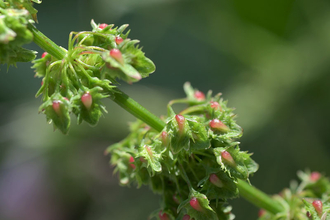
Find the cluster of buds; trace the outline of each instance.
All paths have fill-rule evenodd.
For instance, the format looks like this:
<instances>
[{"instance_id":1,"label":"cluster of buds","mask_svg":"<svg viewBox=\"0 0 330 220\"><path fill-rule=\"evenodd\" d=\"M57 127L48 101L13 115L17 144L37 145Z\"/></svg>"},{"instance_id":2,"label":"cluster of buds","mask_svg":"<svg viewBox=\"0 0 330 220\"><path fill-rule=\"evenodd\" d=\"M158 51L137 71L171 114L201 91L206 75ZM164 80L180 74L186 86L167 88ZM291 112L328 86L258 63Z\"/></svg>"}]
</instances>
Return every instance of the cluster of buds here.
<instances>
[{"instance_id":1,"label":"cluster of buds","mask_svg":"<svg viewBox=\"0 0 330 220\"><path fill-rule=\"evenodd\" d=\"M41 87L35 96L43 95L43 103L40 107L40 112L46 114L48 121L53 123L55 129L57 128L64 133L68 132L70 124L70 113L74 113L78 119L78 123L85 121L94 126L102 115L106 111L100 100L106 97L113 96L114 90L116 86L118 78L129 83L138 81L142 78L146 77L156 69L151 60L145 57L140 48L136 44L140 41L127 38L128 33L123 33L128 25L123 25L120 27L114 27L114 25L101 24L97 24L92 20L91 24L93 29L92 31L77 32L71 32L69 40L68 51L62 50L66 55L61 60L47 53L43 53L40 59L35 60L33 68L36 70L36 77L43 77Z\"/></svg>"},{"instance_id":2,"label":"cluster of buds","mask_svg":"<svg viewBox=\"0 0 330 220\"><path fill-rule=\"evenodd\" d=\"M28 29L28 25L34 22L33 20L36 20L36 16L37 10L32 6L32 2L41 3L41 0L34 0L32 1L0 1L0 24L1 28L0 35L0 64L7 63L7 65L15 65L16 67L16 62L29 62L35 59L35 52L24 48L22 46L29 43L33 40L33 36L32 32Z\"/></svg>"},{"instance_id":3,"label":"cluster of buds","mask_svg":"<svg viewBox=\"0 0 330 220\"><path fill-rule=\"evenodd\" d=\"M115 171L119 174L120 184L125 185L135 184L139 186L148 184L155 193L161 193L163 200L161 208L151 214L151 218L162 219L191 219L198 220L207 219L214 220L234 218L227 200L238 196L238 189L236 183L238 179L247 180L251 174L257 171L258 165L250 158L250 154L239 150L237 139L242 136L242 129L236 124L234 115L232 111L221 98L219 94L213 97L209 91L207 97L200 91L193 89L188 82L184 87L188 98L171 101L168 107L168 117L163 119L166 124L165 128L160 132L148 127L143 123L139 121L131 125L131 132L129 136L119 143L109 147L107 153L111 153L111 164L115 166ZM171 105L178 102L188 103L189 107L177 114L173 110Z\"/></svg>"},{"instance_id":4,"label":"cluster of buds","mask_svg":"<svg viewBox=\"0 0 330 220\"><path fill-rule=\"evenodd\" d=\"M284 189L279 195L275 195L274 198L276 200L286 208L285 212L280 214L283 219L308 220L323 220L330 219L330 202L329 198L330 194L330 181L324 176L318 172L313 172L307 171L305 172L299 171L298 176L301 180L300 184L293 182L290 187L290 189ZM258 220L274 220L279 219L277 215L267 212L264 210L260 210Z\"/></svg>"}]
</instances>

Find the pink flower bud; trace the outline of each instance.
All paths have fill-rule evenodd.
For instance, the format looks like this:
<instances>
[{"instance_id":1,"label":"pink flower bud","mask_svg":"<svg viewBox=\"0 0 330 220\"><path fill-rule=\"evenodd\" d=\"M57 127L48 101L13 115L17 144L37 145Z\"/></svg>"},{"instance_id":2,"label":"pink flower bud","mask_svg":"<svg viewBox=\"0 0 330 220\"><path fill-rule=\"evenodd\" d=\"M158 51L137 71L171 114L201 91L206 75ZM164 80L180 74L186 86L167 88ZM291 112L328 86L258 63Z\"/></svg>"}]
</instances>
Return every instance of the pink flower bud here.
<instances>
[{"instance_id":1,"label":"pink flower bud","mask_svg":"<svg viewBox=\"0 0 330 220\"><path fill-rule=\"evenodd\" d=\"M174 197L172 197L175 203L180 204L180 202L176 194L174 195L172 196Z\"/></svg>"},{"instance_id":2,"label":"pink flower bud","mask_svg":"<svg viewBox=\"0 0 330 220\"><path fill-rule=\"evenodd\" d=\"M86 109L90 110L90 109L92 105L92 97L90 93L88 92L87 92L81 96L81 100L83 104L86 108Z\"/></svg>"},{"instance_id":3,"label":"pink flower bud","mask_svg":"<svg viewBox=\"0 0 330 220\"><path fill-rule=\"evenodd\" d=\"M316 182L321 176L322 175L318 172L312 172L310 176L310 180L314 182Z\"/></svg>"},{"instance_id":4,"label":"pink flower bud","mask_svg":"<svg viewBox=\"0 0 330 220\"><path fill-rule=\"evenodd\" d=\"M215 119L211 120L209 124L212 130L214 131L227 132L231 130L222 122L218 119Z\"/></svg>"},{"instance_id":5,"label":"pink flower bud","mask_svg":"<svg viewBox=\"0 0 330 220\"><path fill-rule=\"evenodd\" d=\"M103 23L99 25L99 28L102 29L106 28L108 25L108 24Z\"/></svg>"},{"instance_id":6,"label":"pink flower bud","mask_svg":"<svg viewBox=\"0 0 330 220\"><path fill-rule=\"evenodd\" d=\"M210 104L211 108L215 109L216 110L221 110L221 107L219 103L217 102L211 102Z\"/></svg>"},{"instance_id":7,"label":"pink flower bud","mask_svg":"<svg viewBox=\"0 0 330 220\"><path fill-rule=\"evenodd\" d=\"M264 209L260 209L258 213L258 217L262 217L266 212Z\"/></svg>"},{"instance_id":8,"label":"pink flower bud","mask_svg":"<svg viewBox=\"0 0 330 220\"><path fill-rule=\"evenodd\" d=\"M230 165L231 166L235 167L236 165L236 163L230 153L226 151L222 151L221 156L223 158L224 162Z\"/></svg>"},{"instance_id":9,"label":"pink flower bud","mask_svg":"<svg viewBox=\"0 0 330 220\"><path fill-rule=\"evenodd\" d=\"M199 211L203 211L203 209L200 205L197 198L196 197L192 197L194 198L191 198L190 203L191 207L196 210Z\"/></svg>"},{"instance_id":10,"label":"pink flower bud","mask_svg":"<svg viewBox=\"0 0 330 220\"><path fill-rule=\"evenodd\" d=\"M66 97L62 97L66 100L68 101L70 100Z\"/></svg>"},{"instance_id":11,"label":"pink flower bud","mask_svg":"<svg viewBox=\"0 0 330 220\"><path fill-rule=\"evenodd\" d=\"M124 62L122 55L123 54L119 51L121 50L115 49L111 49L110 52L110 56L117 60L119 63L123 64Z\"/></svg>"},{"instance_id":12,"label":"pink flower bud","mask_svg":"<svg viewBox=\"0 0 330 220\"><path fill-rule=\"evenodd\" d=\"M137 167L133 164L135 160L134 159L131 155L129 159L130 166L134 169Z\"/></svg>"},{"instance_id":13,"label":"pink flower bud","mask_svg":"<svg viewBox=\"0 0 330 220\"><path fill-rule=\"evenodd\" d=\"M323 205L322 201L318 200L314 200L316 201L313 201L312 205L313 205L315 209L319 216L323 215L322 214Z\"/></svg>"},{"instance_id":14,"label":"pink flower bud","mask_svg":"<svg viewBox=\"0 0 330 220\"><path fill-rule=\"evenodd\" d=\"M168 133L165 131L164 130L161 134L161 138L162 140L163 146L167 146L168 144Z\"/></svg>"},{"instance_id":15,"label":"pink flower bud","mask_svg":"<svg viewBox=\"0 0 330 220\"><path fill-rule=\"evenodd\" d=\"M61 111L60 106L61 102L57 100L54 100L52 106L54 111L55 111L57 115L61 115Z\"/></svg>"},{"instance_id":16,"label":"pink flower bud","mask_svg":"<svg viewBox=\"0 0 330 220\"><path fill-rule=\"evenodd\" d=\"M144 146L148 153L151 159L152 157L153 159L153 153L150 147L146 145Z\"/></svg>"},{"instance_id":17,"label":"pink flower bud","mask_svg":"<svg viewBox=\"0 0 330 220\"><path fill-rule=\"evenodd\" d=\"M115 39L116 44L118 45L123 42L123 39L119 36L118 35Z\"/></svg>"},{"instance_id":18,"label":"pink flower bud","mask_svg":"<svg viewBox=\"0 0 330 220\"><path fill-rule=\"evenodd\" d=\"M177 123L178 123L179 131L181 134L184 132L185 119L184 116L178 114L178 115L175 116Z\"/></svg>"},{"instance_id":19,"label":"pink flower bud","mask_svg":"<svg viewBox=\"0 0 330 220\"><path fill-rule=\"evenodd\" d=\"M182 220L190 220L190 216L187 214L183 216Z\"/></svg>"},{"instance_id":20,"label":"pink flower bud","mask_svg":"<svg viewBox=\"0 0 330 220\"><path fill-rule=\"evenodd\" d=\"M45 52L44 52L41 57L42 58L43 58L49 53Z\"/></svg>"},{"instance_id":21,"label":"pink flower bud","mask_svg":"<svg viewBox=\"0 0 330 220\"><path fill-rule=\"evenodd\" d=\"M205 100L205 96L203 92L197 91L194 93L194 97L199 101L204 101Z\"/></svg>"},{"instance_id":22,"label":"pink flower bud","mask_svg":"<svg viewBox=\"0 0 330 220\"><path fill-rule=\"evenodd\" d=\"M159 211L158 215L160 219L161 220L170 220L170 219L166 213L164 211L164 214L162 210L160 211Z\"/></svg>"},{"instance_id":23,"label":"pink flower bud","mask_svg":"<svg viewBox=\"0 0 330 220\"><path fill-rule=\"evenodd\" d=\"M224 186L223 182L220 180L216 174L211 174L209 178L210 182L216 186L220 188Z\"/></svg>"}]
</instances>

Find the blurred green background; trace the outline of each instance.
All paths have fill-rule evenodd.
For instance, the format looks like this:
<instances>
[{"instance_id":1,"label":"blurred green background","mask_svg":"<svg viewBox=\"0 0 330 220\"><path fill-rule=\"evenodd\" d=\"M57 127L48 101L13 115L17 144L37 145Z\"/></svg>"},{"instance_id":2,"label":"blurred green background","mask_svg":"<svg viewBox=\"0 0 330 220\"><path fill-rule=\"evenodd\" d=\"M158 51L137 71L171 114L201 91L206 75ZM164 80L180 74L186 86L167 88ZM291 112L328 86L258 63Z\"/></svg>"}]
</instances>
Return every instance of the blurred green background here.
<instances>
[{"instance_id":1,"label":"blurred green background","mask_svg":"<svg viewBox=\"0 0 330 220\"><path fill-rule=\"evenodd\" d=\"M260 165L260 169L251 180L252 184L272 195L289 185L290 180L297 179L296 172L307 168L330 175L330 109L330 2L325 0L276 0L226 1L220 0L56 0L48 0L37 6L39 23L37 27L59 45L66 47L70 31L90 30L90 22L92 18L98 23L130 24L131 31L130 38L140 39L147 56L155 62L157 69L150 77L134 85L123 84L120 88L157 115L165 114L167 101L184 96L182 85L187 81L205 93L210 89L216 93L221 91L231 107L235 107L239 123L244 129L241 148L255 153L253 157ZM0 220L107 220L146 219L150 212L158 208L160 200L145 187L141 189L120 187L103 152L107 146L124 138L128 134L127 123L135 119L108 100L106 102L108 112L96 127L86 125L76 126L74 121L68 136L64 136L59 131L53 132L52 125L47 124L44 115L38 115L38 106L42 103L33 97L40 86L41 80L35 78L29 64L19 64L17 68L10 68L6 73L6 66L1 66L0 97ZM238 220L256 220L258 209L240 198L229 202L234 206L233 211ZM37 50L40 56L43 51L32 44L28 47Z\"/></svg>"}]
</instances>

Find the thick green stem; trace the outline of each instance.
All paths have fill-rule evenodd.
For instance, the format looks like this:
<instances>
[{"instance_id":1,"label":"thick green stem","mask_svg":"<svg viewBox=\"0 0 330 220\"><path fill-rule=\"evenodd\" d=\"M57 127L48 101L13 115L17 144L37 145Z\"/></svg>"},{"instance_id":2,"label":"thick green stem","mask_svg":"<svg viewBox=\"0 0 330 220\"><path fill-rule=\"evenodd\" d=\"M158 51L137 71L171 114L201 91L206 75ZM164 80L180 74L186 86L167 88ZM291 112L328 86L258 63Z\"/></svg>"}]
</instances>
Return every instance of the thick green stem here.
<instances>
[{"instance_id":1,"label":"thick green stem","mask_svg":"<svg viewBox=\"0 0 330 220\"><path fill-rule=\"evenodd\" d=\"M156 130L160 132L165 127L165 123L158 117L154 115L147 110L138 103L117 88L115 92L112 97L113 101L115 102L124 109ZM244 181L239 180L237 184L240 192L240 195L255 205L268 211L274 214L279 213L284 211L284 208L276 201L267 195ZM57 45L32 25L29 25L29 29L30 29L34 36L34 42L45 51L60 60L66 56L66 50L62 48Z\"/></svg>"},{"instance_id":2,"label":"thick green stem","mask_svg":"<svg viewBox=\"0 0 330 220\"><path fill-rule=\"evenodd\" d=\"M285 211L284 207L279 203L260 190L252 186L248 183L242 180L238 180L237 186L239 190L240 195L248 201L260 208L261 208L270 212L274 214L280 213Z\"/></svg>"},{"instance_id":3,"label":"thick green stem","mask_svg":"<svg viewBox=\"0 0 330 220\"><path fill-rule=\"evenodd\" d=\"M118 90L114 93L113 101L117 103L117 104L137 118L141 120L159 132L162 131L165 126L165 123L158 117L151 113L146 109L134 100L124 93L117 88L114 90Z\"/></svg>"},{"instance_id":4,"label":"thick green stem","mask_svg":"<svg viewBox=\"0 0 330 220\"><path fill-rule=\"evenodd\" d=\"M41 32L31 24L28 25L29 30L33 33L34 37L34 39L33 41L41 48L56 58L60 60L64 58L66 54L66 51L62 48L60 47L47 37Z\"/></svg>"}]
</instances>

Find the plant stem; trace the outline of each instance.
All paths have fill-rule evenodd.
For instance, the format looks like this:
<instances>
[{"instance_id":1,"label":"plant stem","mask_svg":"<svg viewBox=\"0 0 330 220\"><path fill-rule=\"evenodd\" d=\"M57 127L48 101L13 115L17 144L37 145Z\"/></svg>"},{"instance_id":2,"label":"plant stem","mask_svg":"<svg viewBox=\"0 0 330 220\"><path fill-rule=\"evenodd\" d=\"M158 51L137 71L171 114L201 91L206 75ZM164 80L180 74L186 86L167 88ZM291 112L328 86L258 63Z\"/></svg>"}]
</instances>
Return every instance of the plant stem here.
<instances>
[{"instance_id":1,"label":"plant stem","mask_svg":"<svg viewBox=\"0 0 330 220\"><path fill-rule=\"evenodd\" d=\"M258 189L252 186L248 183L244 181L239 179L237 185L240 195L248 201L257 206L274 214L280 213L285 211L284 207L281 204L274 200L266 194Z\"/></svg>"},{"instance_id":2,"label":"plant stem","mask_svg":"<svg viewBox=\"0 0 330 220\"><path fill-rule=\"evenodd\" d=\"M60 47L47 37L41 32L31 24L28 25L29 30L33 33L34 37L34 39L33 41L41 48L56 58L60 60L64 58L66 54L66 51L62 48Z\"/></svg>"},{"instance_id":3,"label":"plant stem","mask_svg":"<svg viewBox=\"0 0 330 220\"><path fill-rule=\"evenodd\" d=\"M112 95L112 100L124 109L153 128L158 131L162 131L165 126L165 123L138 103L117 88L114 89L116 90ZM250 185L244 181L238 180L237 185L239 189L240 195L255 205L264 209L274 214L276 214L284 211L284 208L276 201L261 191ZM65 58L67 51L57 45L31 24L28 26L34 37L34 42L45 51L60 60Z\"/></svg>"},{"instance_id":4,"label":"plant stem","mask_svg":"<svg viewBox=\"0 0 330 220\"><path fill-rule=\"evenodd\" d=\"M141 120L159 132L162 131L165 126L165 123L158 117L153 114L146 109L126 94L117 88L115 88L116 91L113 95L112 100L117 103L117 104L137 118Z\"/></svg>"}]
</instances>

